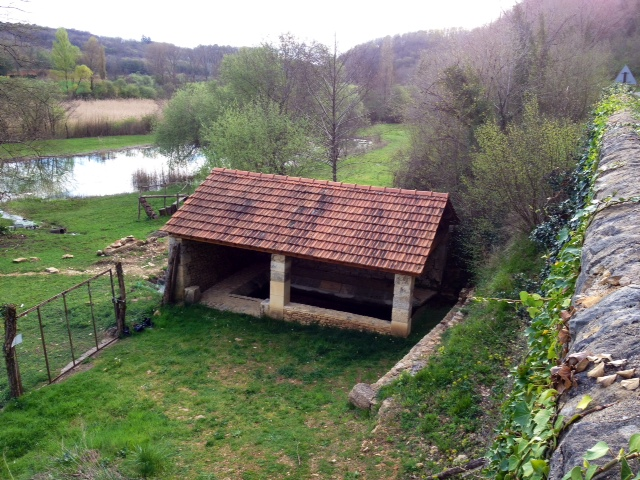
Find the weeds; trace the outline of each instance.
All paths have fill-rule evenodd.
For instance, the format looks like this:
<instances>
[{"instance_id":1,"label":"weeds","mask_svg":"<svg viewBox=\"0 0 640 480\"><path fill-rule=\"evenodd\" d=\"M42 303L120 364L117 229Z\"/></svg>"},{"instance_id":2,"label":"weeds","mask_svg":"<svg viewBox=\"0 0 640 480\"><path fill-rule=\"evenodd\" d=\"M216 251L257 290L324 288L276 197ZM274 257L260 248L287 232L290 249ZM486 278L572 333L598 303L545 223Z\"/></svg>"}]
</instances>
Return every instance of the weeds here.
<instances>
[{"instance_id":1,"label":"weeds","mask_svg":"<svg viewBox=\"0 0 640 480\"><path fill-rule=\"evenodd\" d=\"M474 303L465 308L466 314L465 322L449 330L444 336L443 343L426 367L414 376L404 375L398 381L381 392L381 398L393 396L402 409L400 420L402 429L410 438L409 445L417 445L424 441L436 449L409 447L405 459L405 470L435 472L453 466L459 454L464 453L470 459L483 454L491 434L491 427L498 422L498 409L508 387L507 372L516 361L522 349L519 340L524 324L514 308L508 305ZM529 279L536 276L530 272L540 271L541 263L537 250L530 241L521 238L481 273L478 295L513 295L518 286L520 272L529 272Z\"/></svg>"}]
</instances>

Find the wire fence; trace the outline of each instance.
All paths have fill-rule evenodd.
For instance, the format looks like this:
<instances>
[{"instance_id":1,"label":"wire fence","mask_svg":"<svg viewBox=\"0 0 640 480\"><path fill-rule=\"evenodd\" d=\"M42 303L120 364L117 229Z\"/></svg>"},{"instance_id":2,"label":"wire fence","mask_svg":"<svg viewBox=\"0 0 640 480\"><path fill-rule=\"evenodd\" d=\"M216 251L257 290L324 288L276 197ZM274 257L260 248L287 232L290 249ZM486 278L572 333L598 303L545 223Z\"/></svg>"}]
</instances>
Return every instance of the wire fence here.
<instances>
[{"instance_id":1,"label":"wire fence","mask_svg":"<svg viewBox=\"0 0 640 480\"><path fill-rule=\"evenodd\" d=\"M124 310L118 305L124 305L124 298L116 296L113 269L108 269L62 292L47 300L20 313L15 313L15 309L5 309L5 320L1 338L5 339L4 354L0 360L2 371L0 375L0 407L12 396L16 396L15 387L12 383L12 373L16 378L25 392L53 382L61 376L116 339L119 334L118 328L119 310ZM11 326L13 321L13 329L17 331L12 339L7 337L6 332ZM11 365L7 369L7 364L13 364L15 359L15 368ZM124 311L121 324L124 325Z\"/></svg>"}]
</instances>

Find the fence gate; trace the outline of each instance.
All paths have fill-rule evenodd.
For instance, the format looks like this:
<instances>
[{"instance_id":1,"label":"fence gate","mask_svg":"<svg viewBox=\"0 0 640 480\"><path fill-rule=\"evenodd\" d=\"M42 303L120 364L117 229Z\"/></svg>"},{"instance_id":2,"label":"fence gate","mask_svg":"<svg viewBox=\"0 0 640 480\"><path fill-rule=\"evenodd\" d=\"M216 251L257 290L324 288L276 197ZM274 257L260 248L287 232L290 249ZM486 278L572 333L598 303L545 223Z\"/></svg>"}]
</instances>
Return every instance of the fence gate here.
<instances>
[{"instance_id":1,"label":"fence gate","mask_svg":"<svg viewBox=\"0 0 640 480\"><path fill-rule=\"evenodd\" d=\"M122 267L119 263L116 268L119 293L117 297L113 269L106 270L18 314L11 305L5 307L4 364L7 375L0 373L0 408L10 396L19 396L23 389L28 390L52 383L62 375L117 339L122 333L126 305Z\"/></svg>"}]
</instances>

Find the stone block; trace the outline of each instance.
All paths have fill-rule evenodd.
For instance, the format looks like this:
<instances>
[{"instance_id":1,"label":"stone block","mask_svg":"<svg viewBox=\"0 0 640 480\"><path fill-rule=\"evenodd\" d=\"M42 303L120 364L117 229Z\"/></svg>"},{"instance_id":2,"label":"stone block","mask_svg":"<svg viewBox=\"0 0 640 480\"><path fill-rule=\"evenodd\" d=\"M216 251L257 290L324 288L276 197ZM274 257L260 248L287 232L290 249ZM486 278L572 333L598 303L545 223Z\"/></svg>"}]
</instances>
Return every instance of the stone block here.
<instances>
[{"instance_id":1,"label":"stone block","mask_svg":"<svg viewBox=\"0 0 640 480\"><path fill-rule=\"evenodd\" d=\"M284 272L280 272L274 271L272 269L271 273L270 278L272 282L278 282L282 283L290 280L290 275Z\"/></svg>"},{"instance_id":2,"label":"stone block","mask_svg":"<svg viewBox=\"0 0 640 480\"><path fill-rule=\"evenodd\" d=\"M409 310L412 304L413 297L408 295L394 295L392 304L394 309L400 309Z\"/></svg>"},{"instance_id":3,"label":"stone block","mask_svg":"<svg viewBox=\"0 0 640 480\"><path fill-rule=\"evenodd\" d=\"M288 280L287 282L271 281L270 284L270 297L276 296L286 298L290 298L290 283Z\"/></svg>"},{"instance_id":4,"label":"stone block","mask_svg":"<svg viewBox=\"0 0 640 480\"><path fill-rule=\"evenodd\" d=\"M394 307L392 310L392 317L391 315L392 322L410 323L412 314L411 309L399 308Z\"/></svg>"},{"instance_id":5,"label":"stone block","mask_svg":"<svg viewBox=\"0 0 640 480\"><path fill-rule=\"evenodd\" d=\"M184 289L184 302L187 304L195 304L199 302L201 298L201 291L199 286L191 286Z\"/></svg>"},{"instance_id":6,"label":"stone block","mask_svg":"<svg viewBox=\"0 0 640 480\"><path fill-rule=\"evenodd\" d=\"M350 403L357 407L361 409L369 409L375 402L377 394L375 390L369 384L363 383L359 383L354 386L349 394L348 398Z\"/></svg>"},{"instance_id":7,"label":"stone block","mask_svg":"<svg viewBox=\"0 0 640 480\"><path fill-rule=\"evenodd\" d=\"M395 322L391 321L391 334L394 336L403 337L407 337L410 333L410 324L406 323Z\"/></svg>"}]
</instances>

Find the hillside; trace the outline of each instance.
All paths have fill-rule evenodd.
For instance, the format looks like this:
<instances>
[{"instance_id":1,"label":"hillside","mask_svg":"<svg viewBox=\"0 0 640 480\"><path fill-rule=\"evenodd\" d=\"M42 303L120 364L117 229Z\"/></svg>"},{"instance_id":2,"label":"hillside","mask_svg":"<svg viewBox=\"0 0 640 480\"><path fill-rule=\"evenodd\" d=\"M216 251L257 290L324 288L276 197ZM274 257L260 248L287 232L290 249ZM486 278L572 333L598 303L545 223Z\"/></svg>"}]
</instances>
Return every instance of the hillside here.
<instances>
[{"instance_id":1,"label":"hillside","mask_svg":"<svg viewBox=\"0 0 640 480\"><path fill-rule=\"evenodd\" d=\"M72 44L82 48L93 35L105 49L107 73L109 78L135 73L152 75L157 73L150 64L149 58L159 47L175 60L177 73L186 75L192 80L206 80L214 74L224 55L236 52L238 47L211 45L203 45L193 48L184 48L165 43L158 43L146 37L140 40L124 39L115 37L98 36L88 32L68 28L67 33ZM34 25L20 25L0 22L0 38L11 38L30 50L30 59L40 68L48 68L48 57L55 37L56 29ZM0 74L4 70L10 72L16 68L9 58L0 52ZM11 33L20 32L17 36Z\"/></svg>"}]
</instances>

